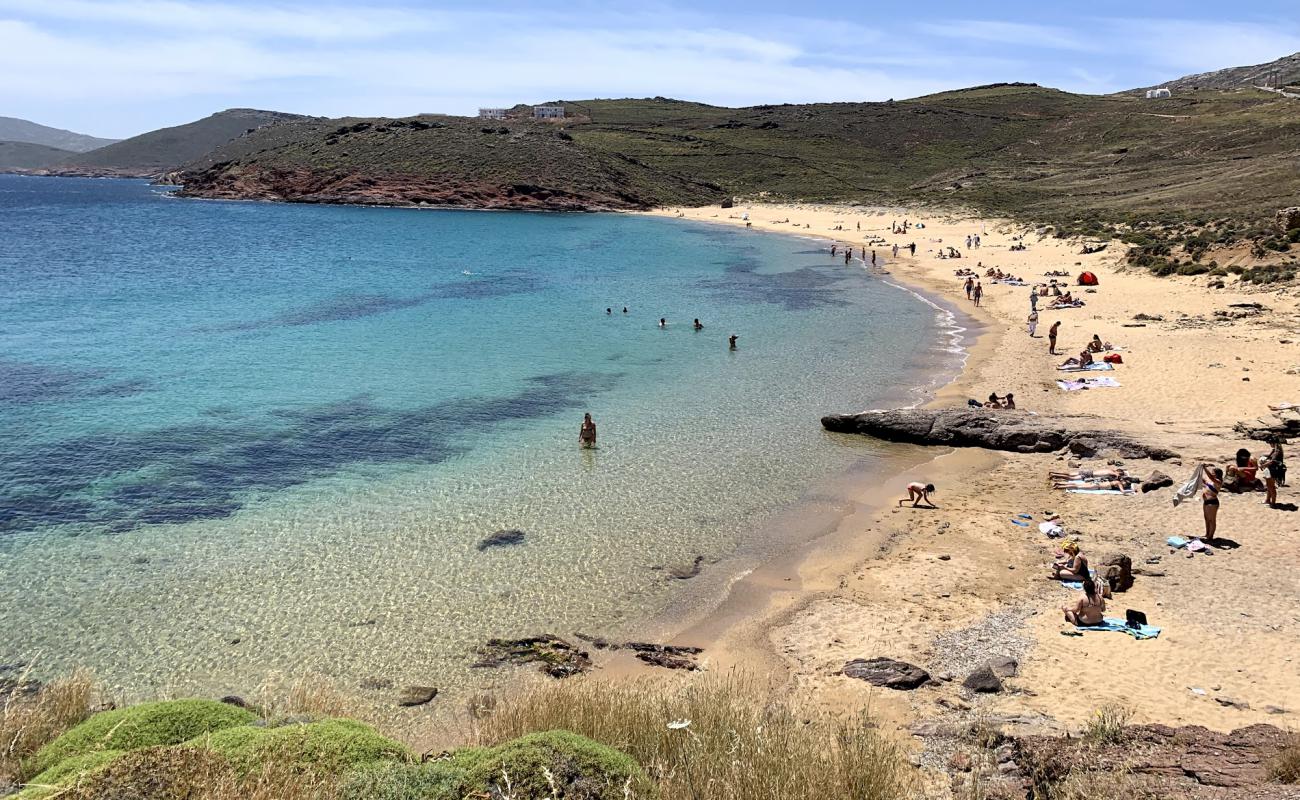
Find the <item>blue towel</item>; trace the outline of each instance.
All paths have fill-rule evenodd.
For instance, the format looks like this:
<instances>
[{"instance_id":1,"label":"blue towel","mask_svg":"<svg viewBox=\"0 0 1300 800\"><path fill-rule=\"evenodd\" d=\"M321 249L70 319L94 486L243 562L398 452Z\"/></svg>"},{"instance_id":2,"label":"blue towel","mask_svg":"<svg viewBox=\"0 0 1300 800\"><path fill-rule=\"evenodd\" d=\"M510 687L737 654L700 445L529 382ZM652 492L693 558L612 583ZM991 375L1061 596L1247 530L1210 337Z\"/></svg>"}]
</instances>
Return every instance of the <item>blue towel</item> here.
<instances>
[{"instance_id":1,"label":"blue towel","mask_svg":"<svg viewBox=\"0 0 1300 800\"><path fill-rule=\"evenodd\" d=\"M1176 549L1182 548L1188 545L1188 540L1182 537L1176 536L1169 536L1166 541L1167 545Z\"/></svg>"},{"instance_id":2,"label":"blue towel","mask_svg":"<svg viewBox=\"0 0 1300 800\"><path fill-rule=\"evenodd\" d=\"M1073 366L1065 367L1057 367L1058 371L1074 372L1083 371L1112 371L1114 368L1113 364L1106 362L1094 362L1084 367Z\"/></svg>"},{"instance_id":3,"label":"blue towel","mask_svg":"<svg viewBox=\"0 0 1300 800\"><path fill-rule=\"evenodd\" d=\"M1024 527L1028 527L1028 523L1021 520L1015 519L1011 519L1010 522L1018 526Z\"/></svg>"},{"instance_id":4,"label":"blue towel","mask_svg":"<svg viewBox=\"0 0 1300 800\"><path fill-rule=\"evenodd\" d=\"M1161 631L1161 628L1149 625L1144 625L1139 628L1131 628L1127 626L1124 620L1113 618L1104 618L1103 624L1092 626L1076 626L1079 631L1109 631L1124 632L1139 640L1152 639L1157 638Z\"/></svg>"}]
</instances>

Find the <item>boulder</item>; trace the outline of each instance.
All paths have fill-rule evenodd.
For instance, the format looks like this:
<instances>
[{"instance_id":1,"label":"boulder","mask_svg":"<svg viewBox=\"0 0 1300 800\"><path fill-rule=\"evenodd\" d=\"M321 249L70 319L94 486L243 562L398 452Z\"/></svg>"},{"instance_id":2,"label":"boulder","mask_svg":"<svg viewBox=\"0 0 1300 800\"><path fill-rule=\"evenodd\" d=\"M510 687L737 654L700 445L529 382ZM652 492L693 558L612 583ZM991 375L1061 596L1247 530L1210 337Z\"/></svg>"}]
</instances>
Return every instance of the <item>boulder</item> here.
<instances>
[{"instance_id":1,"label":"boulder","mask_svg":"<svg viewBox=\"0 0 1300 800\"><path fill-rule=\"evenodd\" d=\"M436 687L413 685L403 689L397 701L399 706L406 707L414 707L426 705L436 697L439 691Z\"/></svg>"},{"instance_id":2,"label":"boulder","mask_svg":"<svg viewBox=\"0 0 1300 800\"><path fill-rule=\"evenodd\" d=\"M1284 232L1288 232L1295 229L1300 229L1300 207L1291 207L1278 210L1275 219L1280 229Z\"/></svg>"},{"instance_id":3,"label":"boulder","mask_svg":"<svg viewBox=\"0 0 1300 800\"><path fill-rule=\"evenodd\" d=\"M1133 581L1133 572L1131 558L1125 554L1117 553L1109 553L1102 558L1097 568L1098 576L1106 581L1112 592L1124 592L1131 588Z\"/></svg>"},{"instance_id":4,"label":"boulder","mask_svg":"<svg viewBox=\"0 0 1300 800\"><path fill-rule=\"evenodd\" d=\"M1162 447L1145 444L1119 432L1094 429L1092 418L1035 416L999 410L964 407L941 409L904 409L824 416L821 421L824 429L835 432L861 434L893 442L960 447L974 447L1024 453L1048 453L1066 449L1078 455L1091 457L1103 453L1112 453L1125 458L1146 458L1164 460L1177 457L1177 453ZM1083 430L1068 430L1072 421L1087 428Z\"/></svg>"},{"instance_id":5,"label":"boulder","mask_svg":"<svg viewBox=\"0 0 1300 800\"><path fill-rule=\"evenodd\" d=\"M502 547L522 544L526 537L526 533L518 529L504 529L496 532L486 537L478 543L477 548L480 552L494 547Z\"/></svg>"},{"instance_id":6,"label":"boulder","mask_svg":"<svg viewBox=\"0 0 1300 800\"><path fill-rule=\"evenodd\" d=\"M480 659L470 666L477 668L493 668L508 665L519 665L538 662L540 670L551 677L562 678L583 673L592 667L588 653L552 634L541 634L512 640L498 638L490 639L479 651Z\"/></svg>"},{"instance_id":7,"label":"boulder","mask_svg":"<svg viewBox=\"0 0 1300 800\"><path fill-rule=\"evenodd\" d=\"M1159 470L1155 470L1151 474L1141 485L1141 490L1143 494L1155 490L1172 486L1174 482L1172 478Z\"/></svg>"},{"instance_id":8,"label":"boulder","mask_svg":"<svg viewBox=\"0 0 1300 800\"><path fill-rule=\"evenodd\" d=\"M969 690L979 693L995 693L1001 691L1003 687L1002 682L990 665L986 664L968 675L962 685Z\"/></svg>"},{"instance_id":9,"label":"boulder","mask_svg":"<svg viewBox=\"0 0 1300 800\"><path fill-rule=\"evenodd\" d=\"M1014 658L1010 656L998 656L988 660L987 665L996 677L1003 678L1014 677L1018 675L1018 661Z\"/></svg>"},{"instance_id":10,"label":"boulder","mask_svg":"<svg viewBox=\"0 0 1300 800\"><path fill-rule=\"evenodd\" d=\"M917 688L931 680L929 673L917 666L890 658L879 657L870 659L855 659L846 663L841 672L847 677L864 680L873 685L900 690L911 690Z\"/></svg>"},{"instance_id":11,"label":"boulder","mask_svg":"<svg viewBox=\"0 0 1300 800\"><path fill-rule=\"evenodd\" d=\"M694 647L666 645L642 642L627 642L621 647L635 651L635 657L645 663L670 669L680 669L688 671L697 671L699 667L695 657L703 652L702 648Z\"/></svg>"}]
</instances>

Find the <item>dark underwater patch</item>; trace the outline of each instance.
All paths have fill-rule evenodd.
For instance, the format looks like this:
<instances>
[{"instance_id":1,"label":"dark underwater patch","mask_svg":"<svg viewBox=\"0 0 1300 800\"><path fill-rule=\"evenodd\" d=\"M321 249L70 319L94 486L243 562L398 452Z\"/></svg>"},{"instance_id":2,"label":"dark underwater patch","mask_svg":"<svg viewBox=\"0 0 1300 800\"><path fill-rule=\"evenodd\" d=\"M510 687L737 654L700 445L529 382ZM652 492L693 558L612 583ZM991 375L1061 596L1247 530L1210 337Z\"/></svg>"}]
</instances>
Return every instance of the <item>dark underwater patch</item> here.
<instances>
[{"instance_id":1,"label":"dark underwater patch","mask_svg":"<svg viewBox=\"0 0 1300 800\"><path fill-rule=\"evenodd\" d=\"M490 430L501 424L543 417L583 406L591 396L611 387L621 377L616 374L565 373L533 377L521 391L509 396L463 398L414 409L384 408L365 397L263 415L261 425L222 424L211 420L150 431L80 437L33 448L19 448L16 442L0 448L0 533L26 531L54 525L79 524L119 532L142 526L226 517L237 512L253 495L287 488L360 464L440 463L468 450L465 434Z\"/></svg>"},{"instance_id":2,"label":"dark underwater patch","mask_svg":"<svg viewBox=\"0 0 1300 800\"><path fill-rule=\"evenodd\" d=\"M530 273L512 272L497 275L479 276L464 276L464 280L440 285L428 291L410 296L358 294L343 295L300 309L290 311L260 320L232 323L205 329L218 332L235 332L309 325L358 319L414 307L441 300L456 299L485 299L539 291L543 285L540 279Z\"/></svg>"},{"instance_id":3,"label":"dark underwater patch","mask_svg":"<svg viewBox=\"0 0 1300 800\"><path fill-rule=\"evenodd\" d=\"M698 284L701 288L718 294L730 302L741 303L763 303L782 306L787 311L809 310L824 307L849 305L840 295L846 289L846 282L854 276L844 274L843 268L832 266L805 267L776 273L763 273L758 271L762 264L753 258L733 263L727 267L722 278L704 278Z\"/></svg>"},{"instance_id":4,"label":"dark underwater patch","mask_svg":"<svg viewBox=\"0 0 1300 800\"><path fill-rule=\"evenodd\" d=\"M82 370L59 366L0 359L0 403L24 404L128 396L149 390L150 385L147 381L136 379L114 380L105 370Z\"/></svg>"}]
</instances>

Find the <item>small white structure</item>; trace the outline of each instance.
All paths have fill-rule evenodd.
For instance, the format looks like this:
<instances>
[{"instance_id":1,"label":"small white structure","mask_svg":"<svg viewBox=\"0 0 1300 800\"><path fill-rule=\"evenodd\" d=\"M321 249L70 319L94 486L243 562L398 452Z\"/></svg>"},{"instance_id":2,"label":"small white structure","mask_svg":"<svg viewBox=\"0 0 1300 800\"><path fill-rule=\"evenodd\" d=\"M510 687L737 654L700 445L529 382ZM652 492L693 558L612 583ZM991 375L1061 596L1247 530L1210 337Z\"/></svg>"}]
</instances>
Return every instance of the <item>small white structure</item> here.
<instances>
[{"instance_id":1,"label":"small white structure","mask_svg":"<svg viewBox=\"0 0 1300 800\"><path fill-rule=\"evenodd\" d=\"M503 120L507 118L507 109L503 108L480 108L478 111L478 117L481 119Z\"/></svg>"},{"instance_id":2,"label":"small white structure","mask_svg":"<svg viewBox=\"0 0 1300 800\"><path fill-rule=\"evenodd\" d=\"M1163 99L1172 97L1169 88L1158 88L1156 89L1150 89L1145 92L1145 99Z\"/></svg>"},{"instance_id":3,"label":"small white structure","mask_svg":"<svg viewBox=\"0 0 1300 800\"><path fill-rule=\"evenodd\" d=\"M565 117L565 110L564 106L533 106L533 115L535 119L561 119Z\"/></svg>"}]
</instances>

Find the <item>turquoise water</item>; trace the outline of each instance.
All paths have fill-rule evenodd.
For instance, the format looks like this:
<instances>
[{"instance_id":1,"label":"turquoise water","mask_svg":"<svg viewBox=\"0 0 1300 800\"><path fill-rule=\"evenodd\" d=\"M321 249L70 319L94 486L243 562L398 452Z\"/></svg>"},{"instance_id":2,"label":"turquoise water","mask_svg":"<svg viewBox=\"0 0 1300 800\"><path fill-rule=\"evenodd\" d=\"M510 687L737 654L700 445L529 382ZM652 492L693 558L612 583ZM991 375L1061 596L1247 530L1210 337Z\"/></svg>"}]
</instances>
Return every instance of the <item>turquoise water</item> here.
<instances>
[{"instance_id":1,"label":"turquoise water","mask_svg":"<svg viewBox=\"0 0 1300 800\"><path fill-rule=\"evenodd\" d=\"M45 671L84 664L124 691L245 691L271 671L318 671L352 682L370 676L470 684L471 650L487 636L570 631L613 632L664 607L675 588L655 568L703 556L721 570L764 522L829 476L888 457L877 445L823 434L819 414L916 400L938 372L954 368L949 315L807 240L648 217L490 213L184 201L141 182L0 176L0 600L0 664L37 658ZM526 531L523 545L480 551L480 539L506 527ZM575 439L584 411L600 426L600 448L582 452Z\"/></svg>"}]
</instances>

